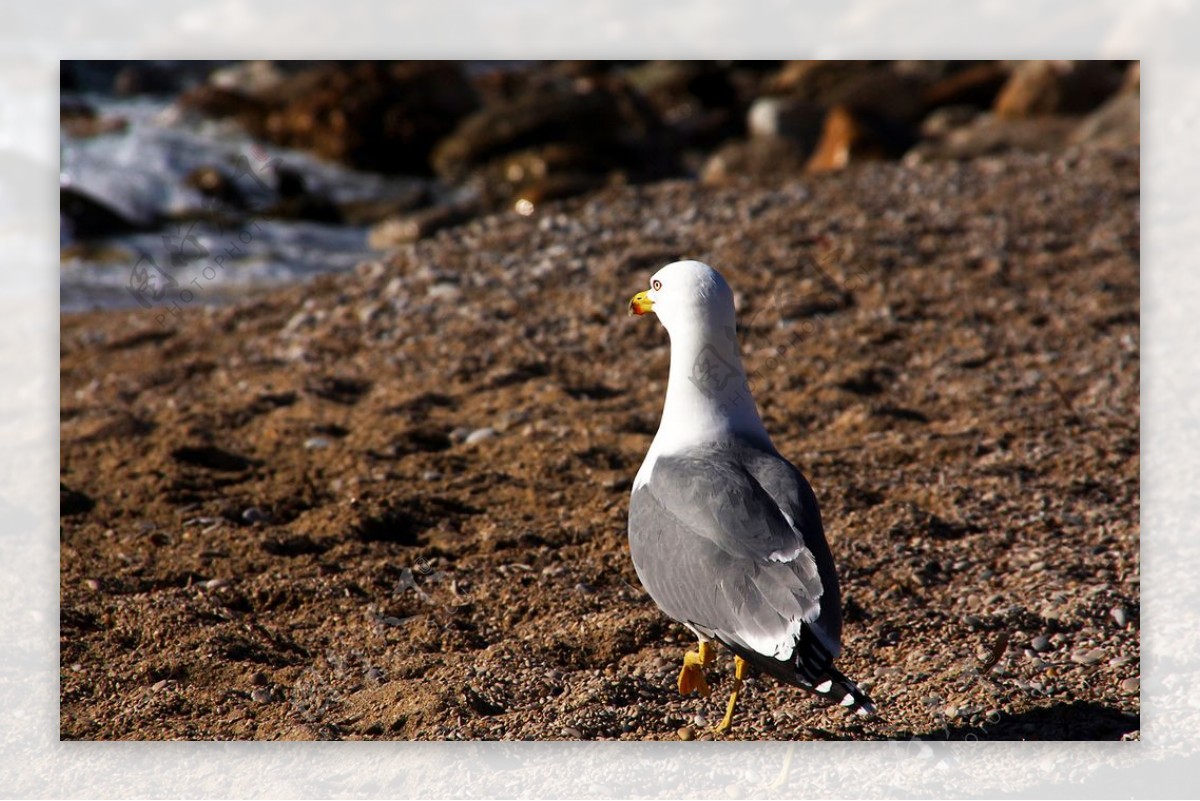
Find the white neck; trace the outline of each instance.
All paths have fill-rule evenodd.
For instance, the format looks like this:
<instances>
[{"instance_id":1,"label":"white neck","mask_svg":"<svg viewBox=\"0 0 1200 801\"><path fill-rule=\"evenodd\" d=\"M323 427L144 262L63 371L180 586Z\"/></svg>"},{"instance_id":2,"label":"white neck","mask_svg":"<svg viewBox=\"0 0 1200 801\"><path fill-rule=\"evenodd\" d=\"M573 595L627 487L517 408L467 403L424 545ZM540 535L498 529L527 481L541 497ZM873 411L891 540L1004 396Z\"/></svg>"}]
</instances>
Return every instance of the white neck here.
<instances>
[{"instance_id":1,"label":"white neck","mask_svg":"<svg viewBox=\"0 0 1200 801\"><path fill-rule=\"evenodd\" d=\"M660 455L676 453L691 447L738 436L769 448L771 444L750 391L733 326L717 330L706 330L698 326L675 326L676 331L669 331L671 339L671 359L668 385L660 426L634 484L635 489L648 481L655 461Z\"/></svg>"}]
</instances>

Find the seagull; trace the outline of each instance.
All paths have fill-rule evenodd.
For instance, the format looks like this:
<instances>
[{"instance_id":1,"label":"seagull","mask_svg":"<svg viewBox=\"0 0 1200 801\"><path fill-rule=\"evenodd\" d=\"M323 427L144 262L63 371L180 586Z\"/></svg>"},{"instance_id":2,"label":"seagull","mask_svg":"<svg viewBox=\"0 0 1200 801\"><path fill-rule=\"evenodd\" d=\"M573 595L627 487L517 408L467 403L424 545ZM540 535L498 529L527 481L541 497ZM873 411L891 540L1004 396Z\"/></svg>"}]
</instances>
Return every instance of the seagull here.
<instances>
[{"instance_id":1,"label":"seagull","mask_svg":"<svg viewBox=\"0 0 1200 801\"><path fill-rule=\"evenodd\" d=\"M686 652L678 681L680 694L711 694L703 670L716 659L714 642L734 653L734 685L723 720L713 730L722 733L731 727L738 694L751 666L783 682L831 700L862 716L876 712L870 697L832 665L840 653L841 617L839 584L814 492L799 470L776 451L758 413L739 354L732 289L718 271L698 261L676 261L653 274L649 289L635 294L628 304L631 316L654 312L669 334L671 349L669 379L660 425L632 487L628 520L629 547L638 578L664 614L689 628L700 640L697 649Z\"/></svg>"}]
</instances>

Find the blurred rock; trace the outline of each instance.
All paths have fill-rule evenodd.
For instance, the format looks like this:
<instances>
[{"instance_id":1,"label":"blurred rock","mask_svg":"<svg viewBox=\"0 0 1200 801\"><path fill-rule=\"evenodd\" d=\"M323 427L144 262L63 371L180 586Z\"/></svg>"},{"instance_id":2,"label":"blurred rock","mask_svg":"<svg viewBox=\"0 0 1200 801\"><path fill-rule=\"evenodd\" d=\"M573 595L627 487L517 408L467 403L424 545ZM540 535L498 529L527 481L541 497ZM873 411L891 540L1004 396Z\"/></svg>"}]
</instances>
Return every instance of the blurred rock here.
<instances>
[{"instance_id":1,"label":"blurred rock","mask_svg":"<svg viewBox=\"0 0 1200 801\"><path fill-rule=\"evenodd\" d=\"M157 219L138 217L129 211L120 209L79 189L65 186L60 188L60 214L68 226L70 236L78 238L94 238L151 229L158 223Z\"/></svg>"},{"instance_id":2,"label":"blurred rock","mask_svg":"<svg viewBox=\"0 0 1200 801\"><path fill-rule=\"evenodd\" d=\"M110 133L119 133L127 129L129 123L124 118L115 116L101 117L89 103L77 98L65 98L60 101L60 126L65 133L76 138L87 138Z\"/></svg>"},{"instance_id":3,"label":"blurred rock","mask_svg":"<svg viewBox=\"0 0 1200 801\"><path fill-rule=\"evenodd\" d=\"M1007 118L1019 118L1050 114L1078 114L1092 110L1115 92L1122 82L1121 70L1112 62L1096 61L1043 61L1018 62L996 99L994 109L999 116Z\"/></svg>"},{"instance_id":4,"label":"blurred rock","mask_svg":"<svg viewBox=\"0 0 1200 801\"><path fill-rule=\"evenodd\" d=\"M214 70L209 77L208 84L213 87L258 98L264 98L280 89L287 78L287 74L276 62L264 60L253 60L239 63Z\"/></svg>"},{"instance_id":5,"label":"blurred rock","mask_svg":"<svg viewBox=\"0 0 1200 801\"><path fill-rule=\"evenodd\" d=\"M1078 122L1072 118L1047 116L1024 119L1003 119L991 113L983 113L974 118L969 124L951 130L939 139L921 142L904 157L913 163L941 159L963 160L1011 151L1048 151L1062 148Z\"/></svg>"},{"instance_id":6,"label":"blurred rock","mask_svg":"<svg viewBox=\"0 0 1200 801\"><path fill-rule=\"evenodd\" d=\"M802 170L805 163L805 151L796 141L787 138L761 136L753 139L730 142L717 150L706 162L700 172L700 182L706 185L722 185L744 180L760 182L775 180Z\"/></svg>"},{"instance_id":7,"label":"blurred rock","mask_svg":"<svg viewBox=\"0 0 1200 801\"><path fill-rule=\"evenodd\" d=\"M924 90L922 98L924 105L930 109L945 106L972 106L980 108L990 108L1009 76L1009 70L1000 62L982 62L954 72L932 83Z\"/></svg>"},{"instance_id":8,"label":"blurred rock","mask_svg":"<svg viewBox=\"0 0 1200 801\"><path fill-rule=\"evenodd\" d=\"M238 80L227 73L219 73L215 82L187 93L179 100L183 107L217 117L234 118L251 133L279 145L304 149L356 168L391 173L428 174L429 154L436 142L478 105L478 99L460 67L452 62L365 62L350 64L323 64L302 70L278 83L260 67L261 79L231 88Z\"/></svg>"},{"instance_id":9,"label":"blurred rock","mask_svg":"<svg viewBox=\"0 0 1200 801\"><path fill-rule=\"evenodd\" d=\"M832 108L826 115L820 139L805 167L807 171L817 173L842 169L853 161L892 158L896 158L907 150L915 139L911 132L891 120L866 112L856 111L846 106L839 105Z\"/></svg>"},{"instance_id":10,"label":"blurred rock","mask_svg":"<svg viewBox=\"0 0 1200 801\"><path fill-rule=\"evenodd\" d=\"M453 132L438 144L432 155L432 163L438 175L451 182L461 181L473 170L507 154L549 144L564 145L587 149L598 163L608 166L626 165L641 171L655 172L646 140L656 126L655 119L628 94L588 83L581 86L554 86L485 107L468 116Z\"/></svg>"},{"instance_id":11,"label":"blurred rock","mask_svg":"<svg viewBox=\"0 0 1200 801\"><path fill-rule=\"evenodd\" d=\"M371 228L368 237L369 247L378 250L392 248L413 242L431 235L440 229L459 224L469 219L476 213L476 209L462 206L439 206L411 214L398 216L384 220Z\"/></svg>"},{"instance_id":12,"label":"blurred rock","mask_svg":"<svg viewBox=\"0 0 1200 801\"><path fill-rule=\"evenodd\" d=\"M630 85L647 99L659 118L670 128L680 148L709 148L721 141L742 132L742 119L750 99L741 97L733 69L715 62L693 61L652 61L625 71L624 76Z\"/></svg>"},{"instance_id":13,"label":"blurred rock","mask_svg":"<svg viewBox=\"0 0 1200 801\"><path fill-rule=\"evenodd\" d=\"M1140 95L1136 93L1121 93L1106 102L1082 120L1070 135L1069 141L1074 144L1090 144L1116 147L1140 144Z\"/></svg>"},{"instance_id":14,"label":"blurred rock","mask_svg":"<svg viewBox=\"0 0 1200 801\"><path fill-rule=\"evenodd\" d=\"M216 167L210 166L196 168L184 178L184 184L195 188L207 197L211 197L236 208L245 208L246 204L245 196L232 178Z\"/></svg>"},{"instance_id":15,"label":"blurred rock","mask_svg":"<svg viewBox=\"0 0 1200 801\"><path fill-rule=\"evenodd\" d=\"M820 135L824 113L822 108L812 102L793 97L762 97L753 102L747 114L747 128L751 137L784 137L795 140L808 148L812 149Z\"/></svg>"}]
</instances>

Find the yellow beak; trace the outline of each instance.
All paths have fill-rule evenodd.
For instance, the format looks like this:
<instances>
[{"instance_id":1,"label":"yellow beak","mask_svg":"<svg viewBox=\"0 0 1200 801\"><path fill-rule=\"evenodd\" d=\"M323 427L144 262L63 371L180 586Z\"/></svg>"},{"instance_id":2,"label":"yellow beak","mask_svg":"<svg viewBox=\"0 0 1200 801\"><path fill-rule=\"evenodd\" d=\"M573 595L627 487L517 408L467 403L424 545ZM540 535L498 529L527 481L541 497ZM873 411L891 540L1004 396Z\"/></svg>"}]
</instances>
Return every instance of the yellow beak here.
<instances>
[{"instance_id":1,"label":"yellow beak","mask_svg":"<svg viewBox=\"0 0 1200 801\"><path fill-rule=\"evenodd\" d=\"M633 296L629 303L629 315L636 315L641 316L648 312L653 310L653 302L648 296L648 292L642 291Z\"/></svg>"}]
</instances>

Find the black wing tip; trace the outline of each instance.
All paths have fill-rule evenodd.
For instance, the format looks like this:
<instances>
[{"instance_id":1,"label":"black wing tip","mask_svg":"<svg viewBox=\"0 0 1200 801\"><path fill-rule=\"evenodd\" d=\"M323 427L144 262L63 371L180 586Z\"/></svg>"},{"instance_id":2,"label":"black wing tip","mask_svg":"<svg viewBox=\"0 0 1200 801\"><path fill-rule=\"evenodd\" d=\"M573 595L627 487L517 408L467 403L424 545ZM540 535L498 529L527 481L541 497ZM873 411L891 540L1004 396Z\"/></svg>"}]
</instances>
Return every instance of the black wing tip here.
<instances>
[{"instance_id":1,"label":"black wing tip","mask_svg":"<svg viewBox=\"0 0 1200 801\"><path fill-rule=\"evenodd\" d=\"M843 707L857 716L869 719L877 716L877 710L870 696L855 683L834 668L829 668L819 680L810 684L808 688L814 693Z\"/></svg>"}]
</instances>

